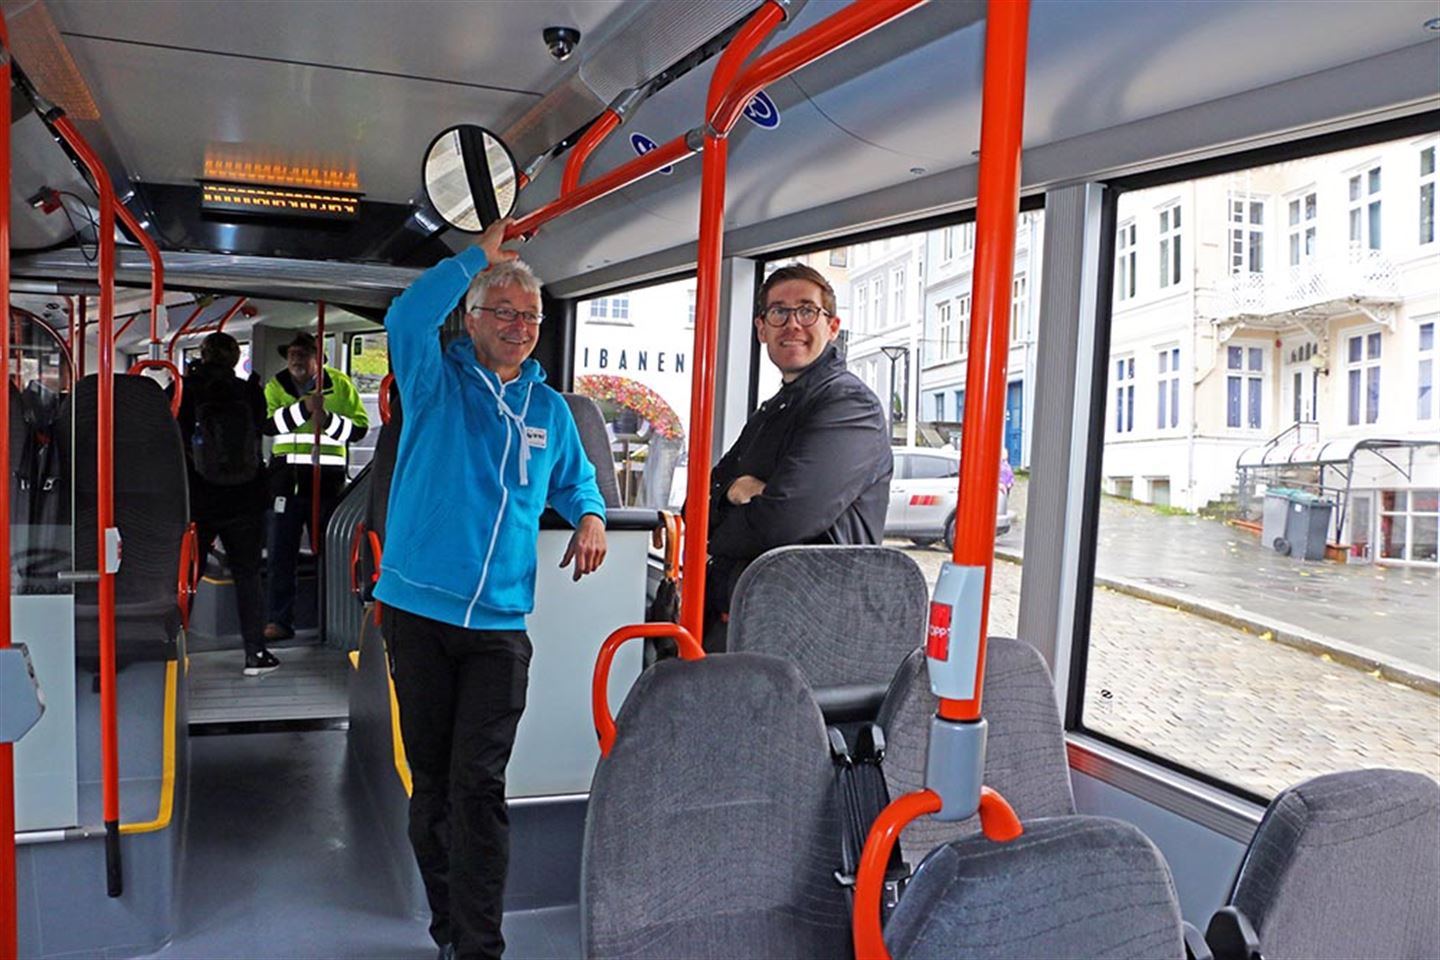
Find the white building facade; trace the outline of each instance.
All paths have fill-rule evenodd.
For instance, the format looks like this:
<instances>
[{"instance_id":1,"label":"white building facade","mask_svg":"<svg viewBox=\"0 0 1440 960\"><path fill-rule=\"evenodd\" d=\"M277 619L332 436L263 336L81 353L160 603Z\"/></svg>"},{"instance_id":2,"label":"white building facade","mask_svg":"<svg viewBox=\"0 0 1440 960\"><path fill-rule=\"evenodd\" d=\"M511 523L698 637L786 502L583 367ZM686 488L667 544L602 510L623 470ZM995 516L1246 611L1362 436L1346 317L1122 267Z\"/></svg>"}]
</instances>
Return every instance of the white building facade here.
<instances>
[{"instance_id":1,"label":"white building facade","mask_svg":"<svg viewBox=\"0 0 1440 960\"><path fill-rule=\"evenodd\" d=\"M1107 492L1196 511L1236 488L1237 464L1291 462L1298 478L1330 459L1333 468L1324 491L1338 502L1332 531L1356 559L1434 564L1440 478L1440 411L1435 394L1435 329L1440 319L1440 248L1435 235L1436 137L1432 135L1124 194L1119 199L1103 469ZM1396 442L1402 464L1383 467L1364 446L1379 440ZM1335 450L1347 455L1358 446L1362 452L1340 466Z\"/></svg>"}]
</instances>

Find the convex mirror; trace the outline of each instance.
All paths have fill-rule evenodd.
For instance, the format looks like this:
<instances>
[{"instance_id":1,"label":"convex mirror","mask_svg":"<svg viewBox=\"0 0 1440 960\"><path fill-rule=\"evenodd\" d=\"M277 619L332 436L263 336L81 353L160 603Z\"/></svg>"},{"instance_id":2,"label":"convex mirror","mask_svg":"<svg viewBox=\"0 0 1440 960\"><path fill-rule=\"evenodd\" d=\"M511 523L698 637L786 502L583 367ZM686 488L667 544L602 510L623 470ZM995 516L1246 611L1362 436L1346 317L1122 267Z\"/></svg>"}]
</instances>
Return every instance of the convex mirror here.
<instances>
[{"instance_id":1,"label":"convex mirror","mask_svg":"<svg viewBox=\"0 0 1440 960\"><path fill-rule=\"evenodd\" d=\"M450 225L465 232L479 232L492 223L509 215L515 206L517 187L517 166L507 146L492 132L474 124L462 124L444 130L432 141L425 155L423 177L427 198L438 214Z\"/></svg>"}]
</instances>

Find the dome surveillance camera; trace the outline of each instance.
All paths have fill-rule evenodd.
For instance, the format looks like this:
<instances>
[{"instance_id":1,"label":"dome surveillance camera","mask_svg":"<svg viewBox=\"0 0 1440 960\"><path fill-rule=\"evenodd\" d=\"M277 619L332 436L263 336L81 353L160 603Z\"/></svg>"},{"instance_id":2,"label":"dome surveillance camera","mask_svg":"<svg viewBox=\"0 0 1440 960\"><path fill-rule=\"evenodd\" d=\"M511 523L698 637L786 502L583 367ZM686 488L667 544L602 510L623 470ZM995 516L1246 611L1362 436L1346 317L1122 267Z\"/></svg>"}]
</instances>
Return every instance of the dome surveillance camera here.
<instances>
[{"instance_id":1,"label":"dome surveillance camera","mask_svg":"<svg viewBox=\"0 0 1440 960\"><path fill-rule=\"evenodd\" d=\"M552 57L558 61L564 61L571 55L580 41L581 35L576 28L552 26L543 29L543 39Z\"/></svg>"}]
</instances>

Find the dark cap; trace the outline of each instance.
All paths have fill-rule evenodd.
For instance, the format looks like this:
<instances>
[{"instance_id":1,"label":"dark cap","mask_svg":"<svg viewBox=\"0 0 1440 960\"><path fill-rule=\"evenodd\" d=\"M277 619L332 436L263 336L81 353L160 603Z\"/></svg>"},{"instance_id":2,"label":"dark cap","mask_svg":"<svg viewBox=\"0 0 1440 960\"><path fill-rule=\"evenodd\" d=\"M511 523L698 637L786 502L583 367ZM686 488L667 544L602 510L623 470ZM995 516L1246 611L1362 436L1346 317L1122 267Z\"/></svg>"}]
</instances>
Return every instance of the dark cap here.
<instances>
[{"instance_id":1,"label":"dark cap","mask_svg":"<svg viewBox=\"0 0 1440 960\"><path fill-rule=\"evenodd\" d=\"M316 338L311 334L304 331L299 331L290 342L278 346L277 349L280 356L288 359L288 351L293 347L301 347L312 353L318 353Z\"/></svg>"}]
</instances>

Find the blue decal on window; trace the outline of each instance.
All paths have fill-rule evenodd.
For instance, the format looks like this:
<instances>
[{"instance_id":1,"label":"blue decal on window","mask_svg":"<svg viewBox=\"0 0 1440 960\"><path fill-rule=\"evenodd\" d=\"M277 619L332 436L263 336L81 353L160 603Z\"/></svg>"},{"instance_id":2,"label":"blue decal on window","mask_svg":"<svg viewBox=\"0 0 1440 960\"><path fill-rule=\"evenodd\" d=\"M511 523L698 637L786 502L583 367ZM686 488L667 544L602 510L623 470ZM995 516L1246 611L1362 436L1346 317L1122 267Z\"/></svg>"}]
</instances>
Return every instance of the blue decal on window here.
<instances>
[{"instance_id":1,"label":"blue decal on window","mask_svg":"<svg viewBox=\"0 0 1440 960\"><path fill-rule=\"evenodd\" d=\"M631 144L638 157L659 148L657 143L643 134L637 132L631 134L630 139ZM674 166L661 167L658 172L664 175L669 175L673 172Z\"/></svg>"},{"instance_id":2,"label":"blue decal on window","mask_svg":"<svg viewBox=\"0 0 1440 960\"><path fill-rule=\"evenodd\" d=\"M766 129L772 129L778 126L780 122L780 114L775 103L762 91L757 93L745 107L744 116L759 127Z\"/></svg>"}]
</instances>

